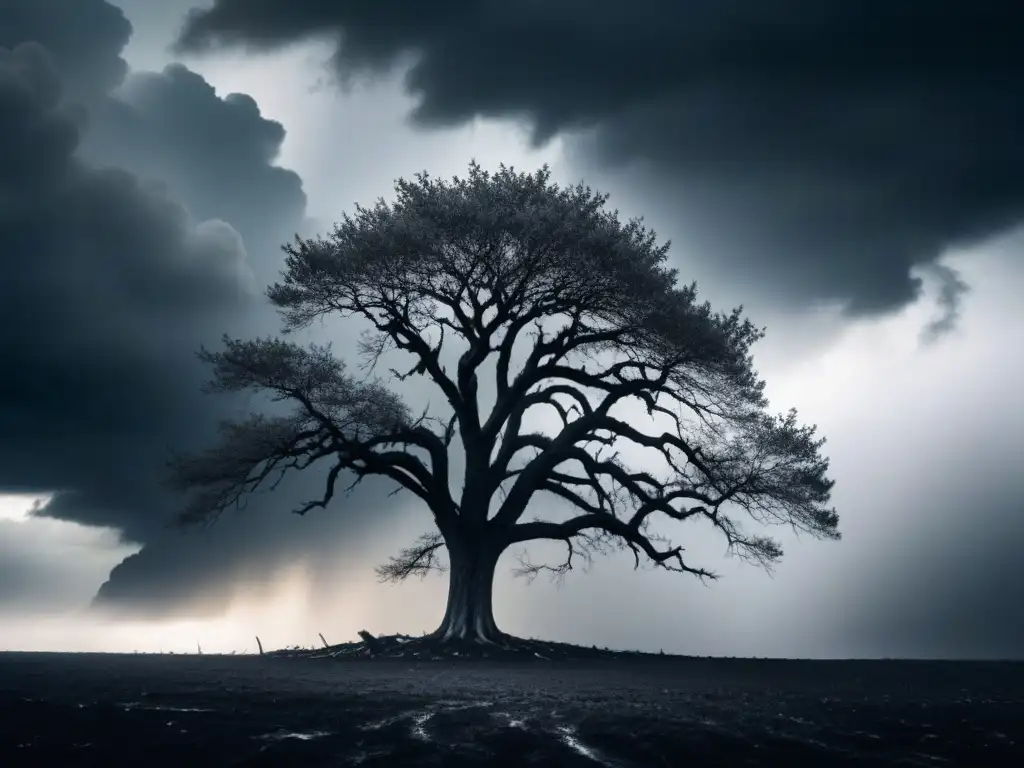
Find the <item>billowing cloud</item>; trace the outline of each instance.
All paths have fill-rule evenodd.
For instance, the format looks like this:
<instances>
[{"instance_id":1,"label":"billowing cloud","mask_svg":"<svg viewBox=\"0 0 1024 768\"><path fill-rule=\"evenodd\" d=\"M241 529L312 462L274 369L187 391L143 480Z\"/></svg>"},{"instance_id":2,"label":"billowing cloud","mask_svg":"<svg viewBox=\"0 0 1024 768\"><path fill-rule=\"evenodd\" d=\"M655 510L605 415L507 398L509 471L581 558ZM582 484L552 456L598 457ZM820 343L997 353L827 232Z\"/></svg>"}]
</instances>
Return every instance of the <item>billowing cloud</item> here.
<instances>
[{"instance_id":1,"label":"billowing cloud","mask_svg":"<svg viewBox=\"0 0 1024 768\"><path fill-rule=\"evenodd\" d=\"M269 330L277 319L257 294L279 268L279 245L303 226L305 198L298 175L273 165L285 134L282 126L264 118L251 98L241 95L220 98L202 78L180 66L158 73L127 73L120 52L132 29L119 10L101 0L49 3L21 0L0 7L0 46L7 46L0 67L0 247L5 276L0 286L0 346L8 373L0 382L0 492L59 492L40 516L112 529L144 547L105 585L102 596L131 595L134 607L149 593L152 611L175 610L203 595L208 611L228 600L248 562L258 562L268 573L303 551L311 535L272 507L266 524L292 531L266 530L264 538L183 536L164 529L181 500L159 487L170 449L187 450L210 441L216 421L233 413L239 405L203 396L198 386L207 375L193 355L201 344L216 344L223 331L244 335ZM126 576L142 576L128 587L117 583Z\"/></svg>"},{"instance_id":2,"label":"billowing cloud","mask_svg":"<svg viewBox=\"0 0 1024 768\"><path fill-rule=\"evenodd\" d=\"M0 219L4 279L0 285L0 345L7 372L0 382L0 411L3 423L2 486L10 490L74 492L55 501L49 512L59 516L64 504L74 504L76 521L100 525L116 524L132 536L159 523L152 508L131 509L156 466L156 454L190 422L195 406L192 348L208 327L225 323L253 299L253 287L240 237L224 222L208 222L196 227L180 204L124 170L91 168L75 158L80 113L61 107L59 80L43 47L30 43L0 53L0 186L3 202Z\"/></svg>"},{"instance_id":3,"label":"billowing cloud","mask_svg":"<svg viewBox=\"0 0 1024 768\"><path fill-rule=\"evenodd\" d=\"M282 124L264 117L255 101L246 94L218 95L208 82L182 65L171 65L162 72L130 72L122 54L133 30L121 9L104 0L12 0L0 7L0 45L10 48L32 40L48 49L68 100L88 105L89 116L81 127L78 154L96 165L126 168L141 177L164 183L170 196L182 201L197 220L221 219L241 233L251 256L255 253L263 282L276 275L278 265L269 263L279 254L279 245L300 230L308 233L311 226L305 219L306 198L298 174L274 165L286 135Z\"/></svg>"},{"instance_id":4,"label":"billowing cloud","mask_svg":"<svg viewBox=\"0 0 1024 768\"><path fill-rule=\"evenodd\" d=\"M305 498L321 479L313 473L286 484L276 494L255 498L243 514L229 515L210 531L170 532L165 525L183 501L159 485L172 450L192 450L213 441L216 421L236 415L247 404L203 395L198 387L209 374L193 356L201 345L217 346L222 333L249 336L275 332L278 318L258 294L281 268L280 245L297 232L310 232L301 177L275 164L286 134L281 124L265 117L253 99L245 94L220 95L199 75L178 64L157 73L119 71L117 78L91 62L118 62L132 27L106 0L62 0L40 14L34 0L16 0L0 7L0 45L18 49L4 59L0 113L0 244L6 278L0 288L0 349L13 372L0 382L0 492L58 493L31 521L19 523L19 540L50 534L52 520L112 529L137 550L117 565L99 591L97 606L135 616L219 615L238 593L273 584L279 570L301 559L337 563L366 527L385 525L404 508L394 501L386 510L360 499L388 493L369 481L337 513L303 521L284 513L291 497ZM32 573L33 590L10 588L0 595L3 605L64 604L73 591L46 602L38 594L68 580L38 559L41 547L0 552L0 572ZM70 20L82 34L76 38L67 27Z\"/></svg>"},{"instance_id":5,"label":"billowing cloud","mask_svg":"<svg viewBox=\"0 0 1024 768\"><path fill-rule=\"evenodd\" d=\"M480 116L525 119L539 143L558 133L573 134L576 157L586 165L629 167L645 199L661 198L682 236L678 243L691 261L723 279L739 277L782 306L840 302L852 315L890 312L916 299L922 285L910 268L933 262L950 248L969 245L1010 227L1024 217L1024 151L1015 134L1024 113L1017 91L1024 64L1024 50L1012 31L1024 24L1024 12L1015 4L994 0L923 8L917 1L813 4L786 0L680 3L667 0L559 2L456 0L426 4L399 0L366 4L283 0L215 0L213 7L193 12L179 40L179 50L196 51L231 43L265 50L305 39L329 37L338 41L333 67L343 80L410 64L405 87L420 99L411 119L420 126L453 126Z\"/></svg>"},{"instance_id":6,"label":"billowing cloud","mask_svg":"<svg viewBox=\"0 0 1024 768\"><path fill-rule=\"evenodd\" d=\"M78 2L63 0L14 0L0 5L0 46L11 48L22 42L33 41L44 45L50 53L53 66L62 78L64 91L77 97L89 99L104 96L112 89L120 85L128 71L128 66L121 54L132 33L132 26L120 8L101 0L85 0Z\"/></svg>"},{"instance_id":7,"label":"billowing cloud","mask_svg":"<svg viewBox=\"0 0 1024 768\"><path fill-rule=\"evenodd\" d=\"M120 165L166 183L170 193L187 202L190 211L199 218L218 218L229 222L242 233L248 248L255 253L264 283L280 270L280 245L306 226L304 219L306 200L301 179L296 172L274 165L286 135L282 124L265 118L254 100L246 94L219 95L202 76L177 63L158 73L132 72L116 95L97 108L84 141L83 155L96 163Z\"/></svg>"}]
</instances>

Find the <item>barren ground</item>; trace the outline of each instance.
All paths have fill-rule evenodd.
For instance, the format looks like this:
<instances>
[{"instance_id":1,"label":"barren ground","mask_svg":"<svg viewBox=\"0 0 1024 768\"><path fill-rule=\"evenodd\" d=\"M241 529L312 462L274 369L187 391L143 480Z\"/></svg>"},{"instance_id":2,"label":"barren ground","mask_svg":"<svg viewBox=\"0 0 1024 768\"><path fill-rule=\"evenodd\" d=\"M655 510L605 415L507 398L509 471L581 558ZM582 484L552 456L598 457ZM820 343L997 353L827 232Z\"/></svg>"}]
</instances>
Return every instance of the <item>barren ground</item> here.
<instances>
[{"instance_id":1,"label":"barren ground","mask_svg":"<svg viewBox=\"0 0 1024 768\"><path fill-rule=\"evenodd\" d=\"M708 659L592 654L590 659L465 659L363 658L351 649L332 657L236 656L54 654L0 653L0 766L564 766L610 767L701 766L1024 766L1024 663L834 662Z\"/></svg>"}]
</instances>

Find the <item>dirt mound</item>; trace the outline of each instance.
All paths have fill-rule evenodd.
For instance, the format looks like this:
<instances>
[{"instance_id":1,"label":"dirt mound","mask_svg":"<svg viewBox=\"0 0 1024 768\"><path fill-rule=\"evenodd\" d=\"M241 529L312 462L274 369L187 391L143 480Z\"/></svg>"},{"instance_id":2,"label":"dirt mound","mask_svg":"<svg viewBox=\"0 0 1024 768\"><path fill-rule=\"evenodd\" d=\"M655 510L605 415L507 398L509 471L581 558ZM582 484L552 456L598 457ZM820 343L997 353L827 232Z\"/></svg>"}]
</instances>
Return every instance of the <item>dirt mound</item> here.
<instances>
[{"instance_id":1,"label":"dirt mound","mask_svg":"<svg viewBox=\"0 0 1024 768\"><path fill-rule=\"evenodd\" d=\"M651 654L632 651L620 651L508 636L494 644L455 640L441 641L431 636L415 637L401 634L377 637L363 631L361 641L310 649L290 648L268 652L264 655L271 657L331 658L340 660L393 659L428 661L454 660L458 659L500 661L588 660L638 658L665 658L665 654Z\"/></svg>"}]
</instances>

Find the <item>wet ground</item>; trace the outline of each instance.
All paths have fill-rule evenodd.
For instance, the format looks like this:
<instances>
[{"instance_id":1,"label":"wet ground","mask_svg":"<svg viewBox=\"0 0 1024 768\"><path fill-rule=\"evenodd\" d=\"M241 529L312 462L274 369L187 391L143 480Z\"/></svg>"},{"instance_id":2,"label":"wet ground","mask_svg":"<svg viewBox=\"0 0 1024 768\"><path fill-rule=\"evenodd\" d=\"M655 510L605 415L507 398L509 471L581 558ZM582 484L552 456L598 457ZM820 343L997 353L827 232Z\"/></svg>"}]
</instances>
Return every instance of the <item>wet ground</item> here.
<instances>
[{"instance_id":1,"label":"wet ground","mask_svg":"<svg viewBox=\"0 0 1024 768\"><path fill-rule=\"evenodd\" d=\"M658 766L968 766L975 768L1024 765L1024 664L919 662L831 662L637 658L534 662L366 660L213 656L52 654L0 654L0 766L533 766L651 768Z\"/></svg>"}]
</instances>

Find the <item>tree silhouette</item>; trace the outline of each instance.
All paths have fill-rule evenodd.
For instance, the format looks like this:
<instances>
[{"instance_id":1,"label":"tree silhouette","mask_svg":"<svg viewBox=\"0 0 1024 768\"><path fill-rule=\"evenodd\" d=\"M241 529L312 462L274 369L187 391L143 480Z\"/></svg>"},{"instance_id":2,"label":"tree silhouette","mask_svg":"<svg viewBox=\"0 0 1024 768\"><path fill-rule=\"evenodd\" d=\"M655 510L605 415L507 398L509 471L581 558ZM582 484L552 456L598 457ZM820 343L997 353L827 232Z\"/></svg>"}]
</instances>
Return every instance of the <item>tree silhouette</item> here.
<instances>
[{"instance_id":1,"label":"tree silhouette","mask_svg":"<svg viewBox=\"0 0 1024 768\"><path fill-rule=\"evenodd\" d=\"M372 325L359 346L366 366L375 369L382 355L396 348L409 354L415 365L393 377L423 376L441 390L450 408L450 419L415 415L383 382L351 376L327 346L302 346L278 339L226 340L223 351L199 353L213 368L212 392L263 392L294 407L285 415L262 415L224 424L221 444L205 453L173 460L172 484L193 494L177 521L183 525L209 522L256 488L291 470L330 461L323 497L294 510L300 514L331 504L340 476L382 475L421 498L437 527L377 570L382 578L396 581L442 567L437 554L447 549L450 577L446 613L433 637L494 642L503 636L494 621L491 596L496 563L507 547L535 540L564 541L568 556L559 566L524 563L520 573L565 573L577 558L618 546L664 569L711 579L715 574L684 559L684 550L653 528L701 520L719 530L732 552L769 569L783 554L776 540L744 531L739 516L764 524L784 524L822 538L838 539L838 515L827 505L833 485L813 427L798 426L795 414L768 416L763 384L753 370L750 348L764 333L742 317L742 308L722 315L697 302L695 285L680 287L653 232L604 208L607 197L581 185L564 189L551 182L547 166L531 175L503 167L493 176L473 162L466 179L436 180L424 173L396 183L397 200L346 214L330 236L288 244L282 281L267 289L288 334L327 315L358 316ZM524 519L532 501L543 491L572 504L577 514L565 520ZM546 405L561 421L556 434L524 430L524 416ZM661 469L631 468L613 449L628 442L646 451ZM449 458L457 434L465 457L462 483L450 482ZM495 397L489 409L480 402L479 383L485 362L493 372ZM442 349L455 336L465 346L453 373L441 362ZM639 420L616 411L629 400L644 406L649 418Z\"/></svg>"}]
</instances>

